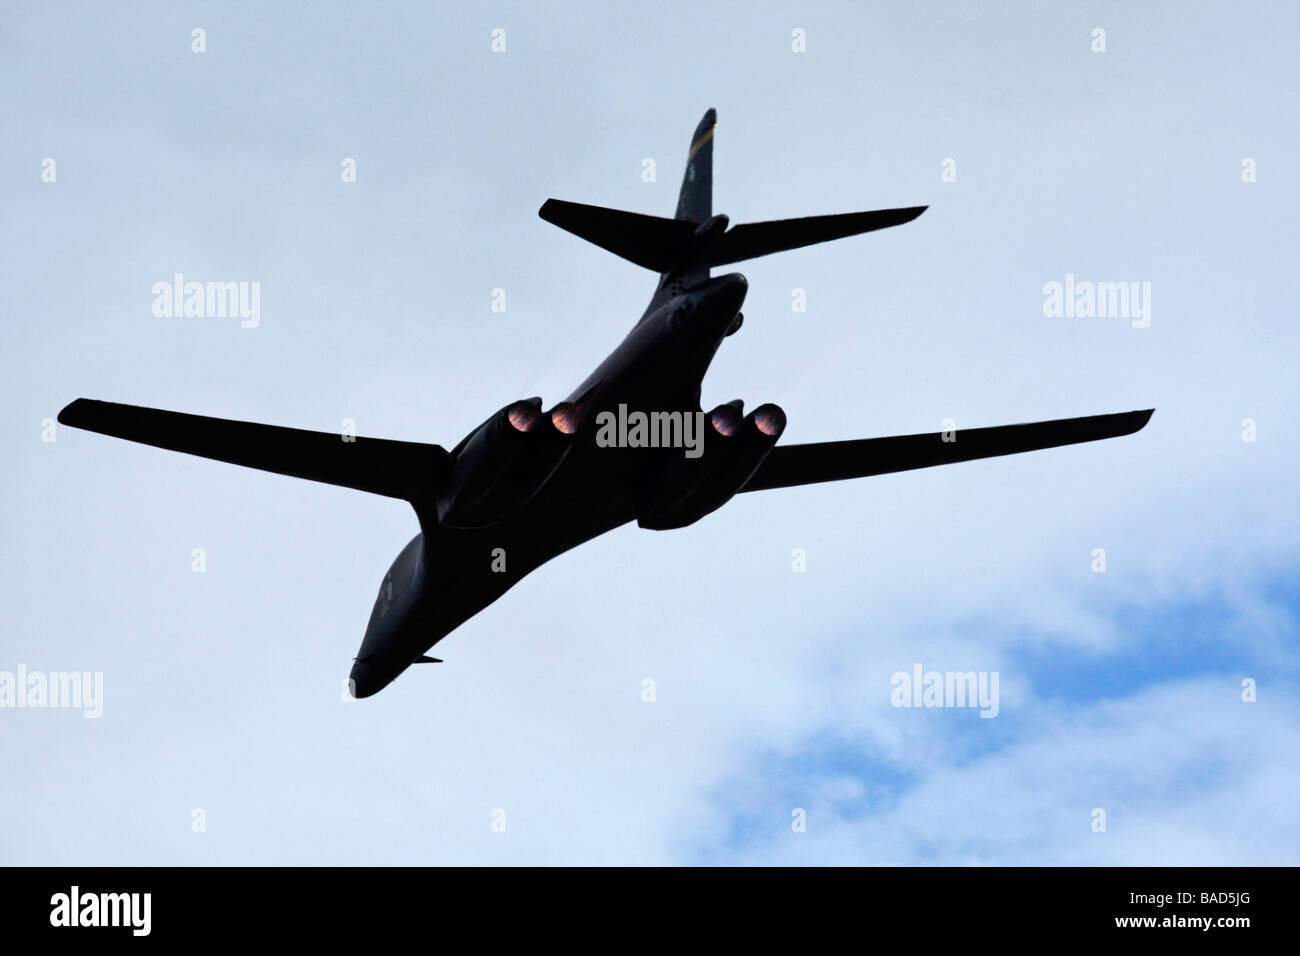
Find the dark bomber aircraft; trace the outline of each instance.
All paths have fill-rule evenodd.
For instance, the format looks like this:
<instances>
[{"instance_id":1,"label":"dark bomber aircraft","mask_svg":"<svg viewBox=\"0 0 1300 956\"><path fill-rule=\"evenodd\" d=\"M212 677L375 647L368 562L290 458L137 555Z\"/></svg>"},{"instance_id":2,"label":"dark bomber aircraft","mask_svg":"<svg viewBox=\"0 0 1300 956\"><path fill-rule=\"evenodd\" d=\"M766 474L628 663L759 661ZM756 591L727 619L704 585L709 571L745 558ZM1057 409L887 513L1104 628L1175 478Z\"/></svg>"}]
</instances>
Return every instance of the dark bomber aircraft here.
<instances>
[{"instance_id":1,"label":"dark bomber aircraft","mask_svg":"<svg viewBox=\"0 0 1300 956\"><path fill-rule=\"evenodd\" d=\"M353 696L372 696L426 654L436 642L505 593L525 575L564 551L634 519L645 529L686 527L744 492L882 474L1127 435L1144 427L1153 410L966 430L945 437L938 433L775 447L787 421L780 407L766 403L745 416L740 399L718 406L702 419L703 444L695 458L668 447L617 447L598 440L597 419L614 410L701 415L701 381L720 343L740 327L747 282L739 272L711 278L713 267L909 222L926 210L924 206L728 226L727 216L712 214L712 149L716 115L709 109L693 135L675 217L668 219L550 199L540 208L540 217L661 276L649 306L624 340L568 398L544 412L540 397L518 400L497 411L449 452L437 445L367 438L344 441L340 435L205 417L78 398L57 417L67 425L213 459L408 500L415 508L421 530L397 557L383 581L351 674Z\"/></svg>"}]
</instances>

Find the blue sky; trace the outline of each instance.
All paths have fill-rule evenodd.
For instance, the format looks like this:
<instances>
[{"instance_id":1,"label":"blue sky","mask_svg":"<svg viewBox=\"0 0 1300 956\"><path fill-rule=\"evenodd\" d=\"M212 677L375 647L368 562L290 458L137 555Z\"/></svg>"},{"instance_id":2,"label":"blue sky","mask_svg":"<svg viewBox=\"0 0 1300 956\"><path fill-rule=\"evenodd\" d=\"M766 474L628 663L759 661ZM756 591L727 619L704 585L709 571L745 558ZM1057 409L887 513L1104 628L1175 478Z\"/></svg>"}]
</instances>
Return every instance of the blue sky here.
<instances>
[{"instance_id":1,"label":"blue sky","mask_svg":"<svg viewBox=\"0 0 1300 956\"><path fill-rule=\"evenodd\" d=\"M5 539L0 669L103 671L105 713L1 708L0 863L670 863L1293 864L1300 861L1296 319L1296 8L1289 4L998 5L696 5L681 13L573 5L155 5L10 8L0 106L10 325L3 354ZM736 397L784 406L789 443L917 432L1154 407L1144 432L1111 442L832 485L748 494L682 532L616 531L545 566L437 647L446 664L410 672L373 700L344 701L341 689L385 568L417 528L407 505L61 429L46 443L41 423L78 395L330 431L348 417L362 434L453 445L490 411L523 396L564 397L630 328L653 288L654 277L537 219L547 196L669 216L691 132L706 107L716 107L715 208L736 222L929 203L926 215L901 228L741 264L750 282L744 330L726 341L704 385L704 407ZM174 275L262 283L261 323L154 317L151 285ZM890 675L913 668L1000 673L1000 713L891 707ZM1066 277L1152 283L1152 323L1043 316L1043 285ZM193 28L206 29L207 53L190 52ZM356 159L357 182L340 181L343 159Z\"/></svg>"}]
</instances>

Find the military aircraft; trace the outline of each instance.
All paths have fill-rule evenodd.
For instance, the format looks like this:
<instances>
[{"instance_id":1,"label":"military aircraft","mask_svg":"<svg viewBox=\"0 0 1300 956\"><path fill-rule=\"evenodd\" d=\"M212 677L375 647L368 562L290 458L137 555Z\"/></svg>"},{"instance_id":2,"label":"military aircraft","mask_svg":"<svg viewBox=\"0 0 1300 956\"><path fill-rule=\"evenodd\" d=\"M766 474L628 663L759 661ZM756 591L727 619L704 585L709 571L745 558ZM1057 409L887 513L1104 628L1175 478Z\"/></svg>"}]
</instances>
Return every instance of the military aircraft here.
<instances>
[{"instance_id":1,"label":"military aircraft","mask_svg":"<svg viewBox=\"0 0 1300 956\"><path fill-rule=\"evenodd\" d=\"M712 277L714 267L907 223L927 209L922 206L736 225L712 211L712 163L716 113L710 108L692 136L675 216L671 219L550 199L538 210L541 218L659 275L658 285L644 313L619 345L567 398L545 411L538 397L514 401L495 412L452 448L249 423L78 398L58 414L62 424L225 462L402 499L412 503L421 528L385 574L349 679L354 697L373 696L414 663L438 661L426 652L545 561L629 521L656 530L687 527L741 493L870 476L1134 434L1148 422L1153 409L960 431L777 446L787 423L783 409L769 402L745 415L739 399L702 413L701 381L723 339L740 329L747 281L739 272Z\"/></svg>"}]
</instances>

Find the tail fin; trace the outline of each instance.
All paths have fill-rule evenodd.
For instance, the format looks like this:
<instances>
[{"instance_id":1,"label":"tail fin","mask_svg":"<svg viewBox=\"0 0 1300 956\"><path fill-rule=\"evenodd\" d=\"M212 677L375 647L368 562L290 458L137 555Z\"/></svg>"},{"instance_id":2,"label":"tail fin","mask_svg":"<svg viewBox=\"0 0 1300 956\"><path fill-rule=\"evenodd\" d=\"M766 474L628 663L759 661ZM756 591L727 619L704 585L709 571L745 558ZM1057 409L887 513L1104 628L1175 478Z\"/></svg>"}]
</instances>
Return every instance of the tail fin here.
<instances>
[{"instance_id":1,"label":"tail fin","mask_svg":"<svg viewBox=\"0 0 1300 956\"><path fill-rule=\"evenodd\" d=\"M682 183L675 218L697 224L705 222L712 216L713 148L713 138L717 120L715 110L711 107L704 115L693 134Z\"/></svg>"},{"instance_id":2,"label":"tail fin","mask_svg":"<svg viewBox=\"0 0 1300 956\"><path fill-rule=\"evenodd\" d=\"M691 143L674 220L548 198L539 211L539 217L642 267L691 281L706 275L710 268L906 223L920 215L927 207L923 206L742 224L725 231L726 216L712 216L713 146L716 111L710 108L697 126Z\"/></svg>"},{"instance_id":3,"label":"tail fin","mask_svg":"<svg viewBox=\"0 0 1300 956\"><path fill-rule=\"evenodd\" d=\"M539 211L540 217L633 263L660 273L667 273L685 262L691 251L696 227L712 217L712 178L713 136L716 123L716 110L709 108L693 133L674 220L548 198ZM707 264L693 262L691 271L707 272Z\"/></svg>"}]
</instances>

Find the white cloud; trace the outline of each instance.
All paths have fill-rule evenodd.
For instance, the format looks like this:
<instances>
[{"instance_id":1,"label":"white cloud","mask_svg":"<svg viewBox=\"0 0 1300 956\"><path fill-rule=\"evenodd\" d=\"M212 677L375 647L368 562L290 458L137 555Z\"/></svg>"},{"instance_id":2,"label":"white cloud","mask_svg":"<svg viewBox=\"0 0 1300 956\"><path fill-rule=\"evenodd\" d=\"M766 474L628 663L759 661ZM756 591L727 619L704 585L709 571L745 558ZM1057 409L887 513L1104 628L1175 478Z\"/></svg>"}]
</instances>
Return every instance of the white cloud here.
<instances>
[{"instance_id":1,"label":"white cloud","mask_svg":"<svg viewBox=\"0 0 1300 956\"><path fill-rule=\"evenodd\" d=\"M726 819L729 793L776 785L789 803L805 796L809 804L808 832L796 835L772 806L761 828L748 819L752 845L739 848L720 847L716 829L694 833L705 858L740 863L1108 865L1295 865L1300 859L1300 808L1293 796L1300 756L1300 705L1290 689L1271 688L1257 704L1242 703L1231 680L1200 679L1152 687L1124 700L1082 706L1034 702L1028 731L1006 748L953 767L918 758L910 751L887 761L889 769L919 777L880 807L860 800L864 781L852 776L833 777L833 787L815 777L780 780L781 759L775 758L732 780L715 798L715 812ZM869 759L875 745L869 736L858 747L868 780L880 767ZM1106 811L1106 832L1092 831L1095 808ZM948 725L932 721L920 736L942 735ZM816 747L802 756L804 766L817 766ZM922 723L935 714L915 711L907 716Z\"/></svg>"}]
</instances>

